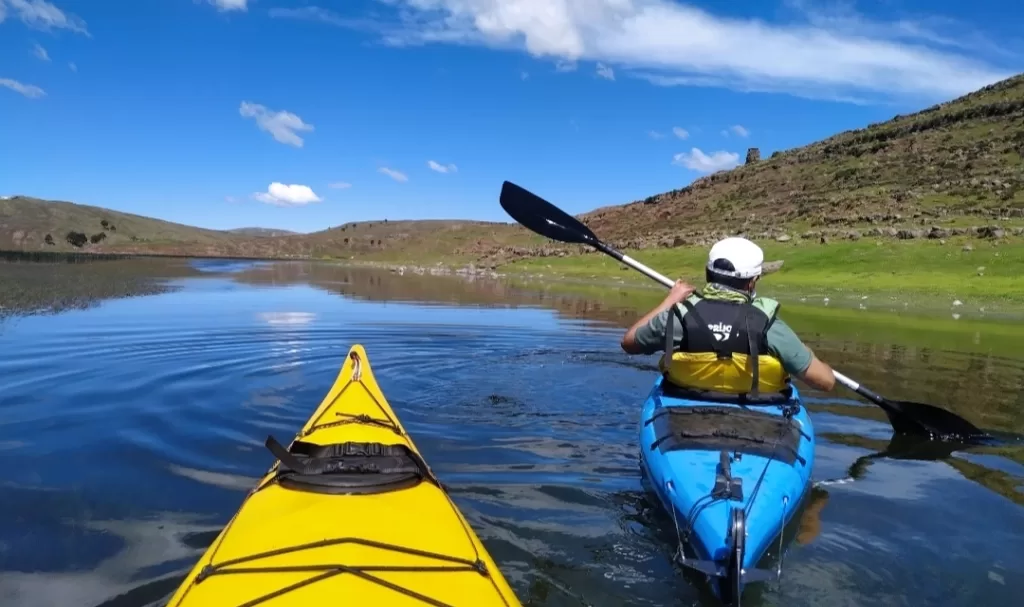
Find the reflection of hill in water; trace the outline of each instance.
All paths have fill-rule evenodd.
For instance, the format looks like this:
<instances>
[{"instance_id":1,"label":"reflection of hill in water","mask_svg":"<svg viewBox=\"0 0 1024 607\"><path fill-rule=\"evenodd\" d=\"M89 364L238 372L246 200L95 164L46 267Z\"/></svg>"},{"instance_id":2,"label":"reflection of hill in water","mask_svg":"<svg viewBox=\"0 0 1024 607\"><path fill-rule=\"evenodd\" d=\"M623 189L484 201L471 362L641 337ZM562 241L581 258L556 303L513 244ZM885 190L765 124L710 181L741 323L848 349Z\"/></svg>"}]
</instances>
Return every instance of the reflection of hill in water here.
<instances>
[{"instance_id":1,"label":"reflection of hill in water","mask_svg":"<svg viewBox=\"0 0 1024 607\"><path fill-rule=\"evenodd\" d=\"M88 309L104 300L158 294L170 290L160 279L180 278L200 275L199 271L180 260L150 259L112 259L104 258L90 259L80 256L61 260L42 262L0 261L0 317L29 314L52 314L75 309Z\"/></svg>"},{"instance_id":2,"label":"reflection of hill in water","mask_svg":"<svg viewBox=\"0 0 1024 607\"><path fill-rule=\"evenodd\" d=\"M822 323L820 319L804 324L797 309L787 317L821 358L887 397L927 402L956 412L986 428L1013 431L1024 429L1024 393L1018 387L1024 384L1024 360L981 351L952 351L943 349L943 340L933 340L924 345L912 343L891 343L885 340L898 341L904 331L861 330L855 322ZM404 301L420 303L504 307L528 306L555 309L563 318L601 322L625 328L643 312L636 305L653 305L660 293L630 298L620 296L619 290L610 286L604 299L599 288L588 294L559 293L560 284L546 289L518 285L501 278L419 275L406 271L404 275L373 269L314 263L278 263L236 274L237 281L253 284L289 284L306 283L344 296L373 301ZM845 407L855 415L884 420L882 412L871 406L864 408ZM997 342L996 352L1003 352L1002 343Z\"/></svg>"},{"instance_id":3,"label":"reflection of hill in water","mask_svg":"<svg viewBox=\"0 0 1024 607\"><path fill-rule=\"evenodd\" d=\"M371 301L404 301L412 303L431 304L468 305L491 307L540 307L554 309L565 317L571 319L607 322L622 326L628 325L635 316L635 310L612 306L593 298L518 286L505 279L476 276L463 276L418 274L408 271L403 274L375 269L316 263L291 262L276 264L243 272L234 277L238 282L261 285L279 285L304 283L349 297Z\"/></svg>"}]
</instances>

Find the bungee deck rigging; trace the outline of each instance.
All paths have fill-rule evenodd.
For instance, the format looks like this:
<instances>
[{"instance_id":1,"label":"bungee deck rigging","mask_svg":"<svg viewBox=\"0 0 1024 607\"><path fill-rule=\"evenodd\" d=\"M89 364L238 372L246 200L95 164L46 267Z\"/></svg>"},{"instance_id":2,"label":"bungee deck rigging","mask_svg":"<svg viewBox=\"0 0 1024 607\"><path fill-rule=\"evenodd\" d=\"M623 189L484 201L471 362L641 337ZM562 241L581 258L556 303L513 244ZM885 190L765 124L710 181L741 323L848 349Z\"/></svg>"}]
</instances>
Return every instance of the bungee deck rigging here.
<instances>
[{"instance_id":1,"label":"bungee deck rigging","mask_svg":"<svg viewBox=\"0 0 1024 607\"><path fill-rule=\"evenodd\" d=\"M292 591L337 575L349 574L382 586L435 607L450 607L449 603L442 602L371 574L384 572L421 573L464 572L471 571L486 576L490 574L485 563L478 559L474 561L356 538L337 538L318 542L284 548L229 560L204 567L196 577L194 583L199 584L215 575L263 574L280 573L315 573L316 575L239 604L237 607L252 607ZM337 563L313 565L245 567L241 565L305 550L341 545L348 543L359 544L385 551L407 554L453 564L429 566L350 565Z\"/></svg>"},{"instance_id":2,"label":"bungee deck rigging","mask_svg":"<svg viewBox=\"0 0 1024 607\"><path fill-rule=\"evenodd\" d=\"M265 444L277 461L246 497L242 505L177 590L168 606L210 605L245 607L341 603L402 605L519 607L520 603L480 541L425 462L377 386L359 345L353 347L330 392L287 448L269 435Z\"/></svg>"}]
</instances>

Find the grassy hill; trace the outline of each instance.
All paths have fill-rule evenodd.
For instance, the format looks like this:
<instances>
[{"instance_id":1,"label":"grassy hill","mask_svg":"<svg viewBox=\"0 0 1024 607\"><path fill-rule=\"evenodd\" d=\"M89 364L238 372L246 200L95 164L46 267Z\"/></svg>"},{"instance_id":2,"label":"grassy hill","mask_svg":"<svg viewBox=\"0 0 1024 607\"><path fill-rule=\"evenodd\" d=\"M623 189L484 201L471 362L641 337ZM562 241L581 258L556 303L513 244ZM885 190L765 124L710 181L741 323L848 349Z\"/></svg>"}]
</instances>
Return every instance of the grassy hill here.
<instances>
[{"instance_id":1,"label":"grassy hill","mask_svg":"<svg viewBox=\"0 0 1024 607\"><path fill-rule=\"evenodd\" d=\"M330 256L410 263L432 263L437 261L470 262L479 259L481 254L504 249L530 250L535 247L545 247L543 239L516 225L494 222L454 220L404 220L396 221L382 220L349 223L311 234L281 239L293 246L307 246L312 257Z\"/></svg>"},{"instance_id":2,"label":"grassy hill","mask_svg":"<svg viewBox=\"0 0 1024 607\"><path fill-rule=\"evenodd\" d=\"M510 224L455 220L379 221L353 222L308 234L269 228L243 228L222 231L199 228L98 207L61 201L48 201L22 196L0 199L0 250L229 256L340 258L352 257L417 262L448 260L472 260L476 251L511 244L527 246L542 240Z\"/></svg>"},{"instance_id":3,"label":"grassy hill","mask_svg":"<svg viewBox=\"0 0 1024 607\"><path fill-rule=\"evenodd\" d=\"M139 253L274 257L280 255L295 256L301 254L301 250L288 250L272 242L248 234L200 228L94 206L62 201L49 201L23 196L0 198L0 250L105 253Z\"/></svg>"},{"instance_id":4,"label":"grassy hill","mask_svg":"<svg viewBox=\"0 0 1024 607\"><path fill-rule=\"evenodd\" d=\"M0 248L33 250L47 248L70 250L78 248L66 240L68 232L78 232L90 237L100 234L106 234L96 243L106 246L127 243L142 243L155 244L177 242L206 245L232 241L232 236L224 232L199 228L93 206L60 201L46 201L29 197L15 196L0 200ZM47 245L47 234L54 243Z\"/></svg>"},{"instance_id":5,"label":"grassy hill","mask_svg":"<svg viewBox=\"0 0 1024 607\"><path fill-rule=\"evenodd\" d=\"M703 245L721 236L741 233L757 240L785 242L792 246L841 240L882 239L960 243L970 239L1001 241L1024 235L1024 74L916 113L840 134L807 146L775 153L765 159L752 147L745 165L703 177L685 187L627 204L597 209L580 217L600 235L627 250ZM550 243L513 224L453 220L356 222L305 235L264 228L245 228L229 231L207 230L84 205L16 197L0 201L0 249L79 251L275 257L350 258L406 263L467 262L500 265L526 258L574 255L581 249Z\"/></svg>"}]
</instances>

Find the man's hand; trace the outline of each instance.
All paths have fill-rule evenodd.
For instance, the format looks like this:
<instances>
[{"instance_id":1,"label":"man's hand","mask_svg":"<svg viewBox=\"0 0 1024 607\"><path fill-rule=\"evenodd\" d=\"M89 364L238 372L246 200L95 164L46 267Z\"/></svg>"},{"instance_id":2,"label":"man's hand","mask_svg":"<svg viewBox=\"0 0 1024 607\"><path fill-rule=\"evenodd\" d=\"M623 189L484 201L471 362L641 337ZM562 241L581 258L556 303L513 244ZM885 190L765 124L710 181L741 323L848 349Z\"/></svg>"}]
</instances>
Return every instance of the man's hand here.
<instances>
[{"instance_id":1,"label":"man's hand","mask_svg":"<svg viewBox=\"0 0 1024 607\"><path fill-rule=\"evenodd\" d=\"M666 297L663 303L667 304L665 308L675 304L681 303L696 291L696 288L682 280L677 280Z\"/></svg>"},{"instance_id":2,"label":"man's hand","mask_svg":"<svg viewBox=\"0 0 1024 607\"><path fill-rule=\"evenodd\" d=\"M633 354L643 353L635 338L636 332L640 327L645 325L654 317L680 303L696 291L695 287L682 280L677 280L667 296L658 306L649 312L628 329L621 342L621 347L625 352Z\"/></svg>"}]
</instances>

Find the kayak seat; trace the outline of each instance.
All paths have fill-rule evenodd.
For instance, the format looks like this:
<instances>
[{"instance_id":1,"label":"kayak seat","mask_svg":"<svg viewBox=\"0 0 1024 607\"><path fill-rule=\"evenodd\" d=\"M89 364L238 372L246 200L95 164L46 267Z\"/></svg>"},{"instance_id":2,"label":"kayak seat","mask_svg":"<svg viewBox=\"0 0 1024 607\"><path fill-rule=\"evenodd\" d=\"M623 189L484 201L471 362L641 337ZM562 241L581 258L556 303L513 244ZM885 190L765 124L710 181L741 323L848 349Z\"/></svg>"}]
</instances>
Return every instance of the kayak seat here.
<instances>
[{"instance_id":1,"label":"kayak seat","mask_svg":"<svg viewBox=\"0 0 1024 607\"><path fill-rule=\"evenodd\" d=\"M666 378L661 385L663 394L671 398L750 406L774 406L792 403L792 386L788 385L782 392L764 393L753 394L749 393L736 394L681 386L673 383Z\"/></svg>"},{"instance_id":2,"label":"kayak seat","mask_svg":"<svg viewBox=\"0 0 1024 607\"><path fill-rule=\"evenodd\" d=\"M791 465L798 460L804 463L804 458L799 455L798 450L802 434L799 424L786 416L732 406L711 405L707 406L659 407L644 425L654 425L655 439L649 449L658 449L663 453L679 449L694 450L723 451L753 455L777 460Z\"/></svg>"},{"instance_id":3,"label":"kayak seat","mask_svg":"<svg viewBox=\"0 0 1024 607\"><path fill-rule=\"evenodd\" d=\"M330 494L377 494L414 487L424 480L435 482L433 476L420 456L403 444L386 444L374 442L348 442L323 445L297 440L287 449L269 435L265 445L280 463L274 479L281 487L294 490Z\"/></svg>"}]
</instances>

